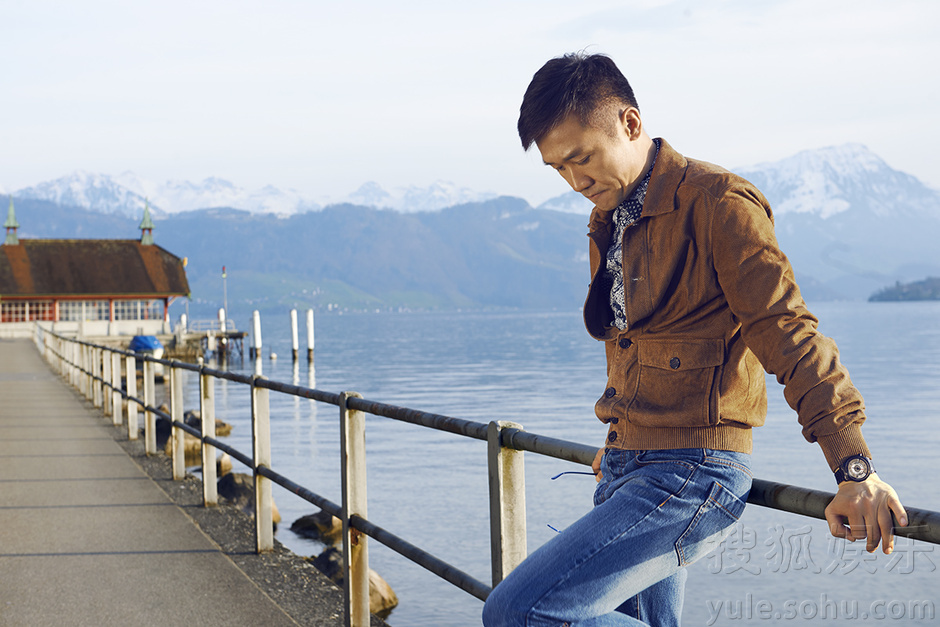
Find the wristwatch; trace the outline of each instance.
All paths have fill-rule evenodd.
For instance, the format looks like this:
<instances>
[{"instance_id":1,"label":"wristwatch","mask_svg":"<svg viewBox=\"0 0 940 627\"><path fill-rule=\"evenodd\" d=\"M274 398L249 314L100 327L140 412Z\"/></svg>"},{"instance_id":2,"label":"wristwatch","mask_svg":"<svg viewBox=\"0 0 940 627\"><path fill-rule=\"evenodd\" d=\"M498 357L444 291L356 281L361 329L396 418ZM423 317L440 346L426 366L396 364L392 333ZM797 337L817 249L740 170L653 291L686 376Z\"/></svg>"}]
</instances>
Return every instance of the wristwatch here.
<instances>
[{"instance_id":1,"label":"wristwatch","mask_svg":"<svg viewBox=\"0 0 940 627\"><path fill-rule=\"evenodd\" d=\"M839 468L834 472L836 480L839 484L845 481L849 481L860 482L866 480L875 470L871 459L859 454L848 457L841 462Z\"/></svg>"}]
</instances>

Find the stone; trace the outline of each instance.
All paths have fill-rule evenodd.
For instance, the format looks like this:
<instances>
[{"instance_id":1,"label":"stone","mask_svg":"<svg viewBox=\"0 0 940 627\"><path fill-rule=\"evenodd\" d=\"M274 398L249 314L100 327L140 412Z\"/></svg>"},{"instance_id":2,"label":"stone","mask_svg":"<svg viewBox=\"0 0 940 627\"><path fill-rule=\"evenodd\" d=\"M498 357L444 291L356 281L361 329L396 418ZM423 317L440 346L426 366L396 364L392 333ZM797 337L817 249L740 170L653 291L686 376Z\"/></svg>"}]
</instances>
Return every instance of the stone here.
<instances>
[{"instance_id":1,"label":"stone","mask_svg":"<svg viewBox=\"0 0 940 627\"><path fill-rule=\"evenodd\" d=\"M184 413L184 423L191 427L192 427L201 431L201 415L200 410L189 410ZM217 418L215 421L216 429L215 433L217 437L224 437L230 435L232 431L232 425L229 424Z\"/></svg>"},{"instance_id":2,"label":"stone","mask_svg":"<svg viewBox=\"0 0 940 627\"><path fill-rule=\"evenodd\" d=\"M230 472L218 479L217 486L218 494L250 515L254 516L254 479L252 475L245 473L234 473ZM272 496L272 517L275 530L281 521L281 517Z\"/></svg>"},{"instance_id":3,"label":"stone","mask_svg":"<svg viewBox=\"0 0 940 627\"><path fill-rule=\"evenodd\" d=\"M231 472L233 467L232 460L228 453L223 453L216 461L216 473L218 479Z\"/></svg>"},{"instance_id":4,"label":"stone","mask_svg":"<svg viewBox=\"0 0 940 627\"><path fill-rule=\"evenodd\" d=\"M389 585L383 578L370 568L369 573L369 599L370 613L374 614L383 619L387 618L399 602L397 596ZM344 585L345 572L343 556L341 551L334 547L329 547L314 559L310 560L313 565L341 587Z\"/></svg>"},{"instance_id":5,"label":"stone","mask_svg":"<svg viewBox=\"0 0 940 627\"><path fill-rule=\"evenodd\" d=\"M340 541L342 534L342 520L322 510L316 513L303 516L294 521L291 526L291 531L302 537L320 541L328 545L333 545Z\"/></svg>"}]
</instances>

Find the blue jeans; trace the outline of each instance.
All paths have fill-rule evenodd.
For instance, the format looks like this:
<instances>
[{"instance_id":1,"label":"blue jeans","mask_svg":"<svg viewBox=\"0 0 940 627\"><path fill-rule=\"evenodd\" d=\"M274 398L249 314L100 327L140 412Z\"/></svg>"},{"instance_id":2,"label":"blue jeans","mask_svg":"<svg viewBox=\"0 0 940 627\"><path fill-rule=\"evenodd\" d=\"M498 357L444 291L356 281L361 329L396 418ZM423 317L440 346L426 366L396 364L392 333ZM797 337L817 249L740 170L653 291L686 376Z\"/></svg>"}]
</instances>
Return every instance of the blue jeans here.
<instances>
[{"instance_id":1,"label":"blue jeans","mask_svg":"<svg viewBox=\"0 0 940 627\"><path fill-rule=\"evenodd\" d=\"M749 454L705 449L682 449L643 451L607 450L601 465L603 477L594 493L595 508L533 553L493 590L484 606L483 621L487 627L508 626L679 626L686 574L685 567L714 549L742 514L752 481Z\"/></svg>"}]
</instances>

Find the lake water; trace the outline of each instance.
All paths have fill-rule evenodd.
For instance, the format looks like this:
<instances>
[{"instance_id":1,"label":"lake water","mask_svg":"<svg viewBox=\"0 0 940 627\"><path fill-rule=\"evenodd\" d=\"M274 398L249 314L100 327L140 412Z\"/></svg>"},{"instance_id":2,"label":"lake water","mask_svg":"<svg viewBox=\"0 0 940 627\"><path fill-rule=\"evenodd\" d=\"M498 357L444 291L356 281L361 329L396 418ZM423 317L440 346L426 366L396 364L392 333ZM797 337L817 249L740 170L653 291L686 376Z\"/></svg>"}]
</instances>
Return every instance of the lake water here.
<instances>
[{"instance_id":1,"label":"lake water","mask_svg":"<svg viewBox=\"0 0 940 627\"><path fill-rule=\"evenodd\" d=\"M263 373L271 379L314 386L327 392L356 391L368 399L476 421L512 420L537 433L588 444L602 444L606 430L594 417L593 404L605 385L603 346L586 335L578 312L323 314L317 316L315 369L308 368L303 340L300 363L291 363L288 311L274 319L264 318ZM683 617L686 625L852 624L857 623L937 624L940 601L940 552L936 546L899 539L894 556L864 554L864 547L830 539L825 523L750 505L730 539L691 569ZM865 395L869 420L864 429L880 475L897 489L906 505L940 512L940 483L935 472L940 427L940 303L852 303L815 304L823 332L836 339L855 383ZM488 584L490 578L485 443L372 416L367 419L369 519ZM339 504L338 408L271 392L273 469ZM393 626L424 627L479 625L482 603L373 541L369 544L371 566L390 583L401 601L388 620ZM767 424L755 432L754 476L834 492L835 484L818 447L807 443L775 380L769 378L770 406ZM533 549L573 521L590 507L594 482L590 476L567 475L553 482L549 477L577 466L528 453L526 459L528 545ZM247 386L221 381L216 386L218 416L236 427L227 441L247 453L252 449ZM275 486L275 498L284 520L275 537L298 554L315 555L325 548L288 530L294 519L316 510L312 505ZM187 385L186 408L199 405L194 376ZM276 362L267 359L271 349L281 356ZM253 370L246 358L242 370Z\"/></svg>"}]
</instances>

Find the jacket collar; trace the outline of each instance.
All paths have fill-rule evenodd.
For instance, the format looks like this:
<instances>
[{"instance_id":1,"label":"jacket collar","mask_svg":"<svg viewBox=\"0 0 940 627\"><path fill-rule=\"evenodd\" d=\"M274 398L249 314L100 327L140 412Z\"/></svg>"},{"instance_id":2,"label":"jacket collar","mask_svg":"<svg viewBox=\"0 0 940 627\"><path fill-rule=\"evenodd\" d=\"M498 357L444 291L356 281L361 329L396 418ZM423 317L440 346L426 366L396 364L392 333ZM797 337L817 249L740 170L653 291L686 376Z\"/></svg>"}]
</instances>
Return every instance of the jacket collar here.
<instances>
[{"instance_id":1,"label":"jacket collar","mask_svg":"<svg viewBox=\"0 0 940 627\"><path fill-rule=\"evenodd\" d=\"M688 161L671 147L666 141L661 139L661 145L648 187L641 217L660 215L676 210L677 206L673 199L678 188L685 176L688 165Z\"/></svg>"},{"instance_id":2,"label":"jacket collar","mask_svg":"<svg viewBox=\"0 0 940 627\"><path fill-rule=\"evenodd\" d=\"M684 177L689 162L682 155L677 152L663 139L659 138L661 143L648 186L641 216L646 217L664 214L677 209L674 201L665 202L665 199L674 199L675 193ZM589 229L593 232L610 230L610 216L612 212L602 212L595 207L592 211L589 222Z\"/></svg>"}]
</instances>

